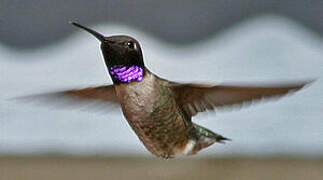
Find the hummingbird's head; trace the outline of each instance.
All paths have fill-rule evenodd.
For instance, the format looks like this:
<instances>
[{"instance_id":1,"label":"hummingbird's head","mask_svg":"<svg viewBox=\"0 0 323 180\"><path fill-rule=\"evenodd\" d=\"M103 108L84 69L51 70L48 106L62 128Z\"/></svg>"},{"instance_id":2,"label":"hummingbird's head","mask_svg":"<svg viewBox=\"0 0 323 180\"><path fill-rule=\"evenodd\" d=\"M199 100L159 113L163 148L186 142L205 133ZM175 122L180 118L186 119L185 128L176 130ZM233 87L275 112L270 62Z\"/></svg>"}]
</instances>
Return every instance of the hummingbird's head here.
<instances>
[{"instance_id":1,"label":"hummingbird's head","mask_svg":"<svg viewBox=\"0 0 323 180\"><path fill-rule=\"evenodd\" d=\"M142 81L144 77L145 69L144 65L142 52L138 41L130 36L119 35L121 36L112 36L106 37L95 31L79 24L74 22L70 22L75 26L80 28L90 33L98 39L101 43L101 48L105 61L107 67L110 75L114 83L125 83L135 81Z\"/></svg>"}]
</instances>

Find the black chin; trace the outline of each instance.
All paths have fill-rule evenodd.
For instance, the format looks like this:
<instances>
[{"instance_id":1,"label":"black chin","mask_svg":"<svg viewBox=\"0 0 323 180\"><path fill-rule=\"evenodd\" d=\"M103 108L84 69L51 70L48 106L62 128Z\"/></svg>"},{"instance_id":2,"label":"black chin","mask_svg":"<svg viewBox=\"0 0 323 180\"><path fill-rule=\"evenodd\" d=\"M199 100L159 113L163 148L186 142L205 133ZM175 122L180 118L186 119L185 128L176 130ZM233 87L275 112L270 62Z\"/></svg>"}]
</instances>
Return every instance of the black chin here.
<instances>
[{"instance_id":1,"label":"black chin","mask_svg":"<svg viewBox=\"0 0 323 180\"><path fill-rule=\"evenodd\" d=\"M125 66L129 67L135 65L144 68L144 64L141 56L134 56L130 55L126 56L121 56L118 54L116 54L111 51L109 52L103 51L103 54L105 62L107 66L108 67L121 66Z\"/></svg>"}]
</instances>

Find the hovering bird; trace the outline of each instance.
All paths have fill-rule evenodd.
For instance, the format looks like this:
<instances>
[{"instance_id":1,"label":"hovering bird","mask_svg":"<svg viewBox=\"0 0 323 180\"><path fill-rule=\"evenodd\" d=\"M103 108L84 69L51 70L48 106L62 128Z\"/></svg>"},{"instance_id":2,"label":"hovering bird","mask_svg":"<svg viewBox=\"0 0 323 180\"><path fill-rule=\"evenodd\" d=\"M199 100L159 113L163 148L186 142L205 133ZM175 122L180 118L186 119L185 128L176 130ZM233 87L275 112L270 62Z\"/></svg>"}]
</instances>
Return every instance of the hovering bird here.
<instances>
[{"instance_id":1,"label":"hovering bird","mask_svg":"<svg viewBox=\"0 0 323 180\"><path fill-rule=\"evenodd\" d=\"M69 23L88 32L97 38L101 43L101 48L108 72L114 84L110 85L65 91L57 93L62 95L76 97L80 100L91 100L109 103L116 103L120 104L124 115L130 125L146 148L153 154L159 157L166 158L170 158L182 155L192 155L216 142L220 143L224 143L228 138L222 136L192 122L192 117L199 112L225 107L240 105L256 100L267 98L279 97L286 94L300 89L305 86L308 82L270 85L264 86L220 85L186 84L169 81L159 77L153 73L145 66L141 49L139 42L134 38L127 36L104 36L93 30L74 22Z\"/></svg>"}]
</instances>

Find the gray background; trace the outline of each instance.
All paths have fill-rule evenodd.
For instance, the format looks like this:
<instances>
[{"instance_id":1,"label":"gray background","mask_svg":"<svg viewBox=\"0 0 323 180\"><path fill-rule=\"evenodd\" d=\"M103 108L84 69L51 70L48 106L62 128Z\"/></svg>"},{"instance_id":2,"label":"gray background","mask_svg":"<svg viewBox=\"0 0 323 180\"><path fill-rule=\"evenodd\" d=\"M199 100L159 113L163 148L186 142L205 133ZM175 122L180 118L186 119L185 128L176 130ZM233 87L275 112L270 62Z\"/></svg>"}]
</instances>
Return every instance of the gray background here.
<instances>
[{"instance_id":1,"label":"gray background","mask_svg":"<svg viewBox=\"0 0 323 180\"><path fill-rule=\"evenodd\" d=\"M203 1L187 0L186 1L174 0L155 1L147 0L125 0L121 1L101 0L97 0L89 1L85 0L71 1L58 0L54 1L46 0L41 1L33 0L26 1L14 0L2 0L0 3L0 41L8 46L25 49L38 48L44 45L53 44L71 34L76 29L71 27L66 23L71 20L78 20L86 25L104 23L111 23L126 24L150 34L170 43L181 45L185 45L207 39L215 35L220 31L224 31L231 26L249 18L265 14L275 14L287 17L303 25L322 36L323 30L323 1L319 0L259 0L221 1L207 0Z\"/></svg>"},{"instance_id":2,"label":"gray background","mask_svg":"<svg viewBox=\"0 0 323 180\"><path fill-rule=\"evenodd\" d=\"M218 83L225 82L255 82L259 83L292 80L318 79L311 86L293 95L277 101L251 106L240 111L203 113L194 118L193 121L234 140L225 145L215 145L202 152L197 156L301 156L310 157L323 155L323 108L322 100L323 54L322 32L323 24L323 1L287 0L283 1L158 1L128 1L0 1L0 154L31 154L35 155L52 153L57 154L88 155L123 155L127 154L150 156L131 129L119 110L109 110L103 113L87 108L63 108L53 102L39 104L18 102L9 98L52 91L102 84L111 84L104 67L97 40L67 23L70 20L76 20L107 35L112 34L129 34L139 40L142 45L147 66L154 72L161 76L174 81Z\"/></svg>"}]
</instances>

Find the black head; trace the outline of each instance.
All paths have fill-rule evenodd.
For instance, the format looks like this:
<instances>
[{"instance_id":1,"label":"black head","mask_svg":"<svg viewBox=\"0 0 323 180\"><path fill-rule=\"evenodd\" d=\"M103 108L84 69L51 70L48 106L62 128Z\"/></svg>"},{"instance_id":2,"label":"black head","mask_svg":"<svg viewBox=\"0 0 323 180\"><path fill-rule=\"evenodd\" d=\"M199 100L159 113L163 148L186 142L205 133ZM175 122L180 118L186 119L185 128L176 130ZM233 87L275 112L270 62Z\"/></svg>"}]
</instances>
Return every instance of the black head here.
<instances>
[{"instance_id":1,"label":"black head","mask_svg":"<svg viewBox=\"0 0 323 180\"><path fill-rule=\"evenodd\" d=\"M106 37L95 31L79 24L74 22L70 23L77 27L78 27L90 33L98 39L101 43L101 49L107 66L111 76L112 76L110 70L111 68L118 67L125 67L138 66L144 69L144 65L142 53L139 43L137 40L129 36L114 36Z\"/></svg>"}]
</instances>

